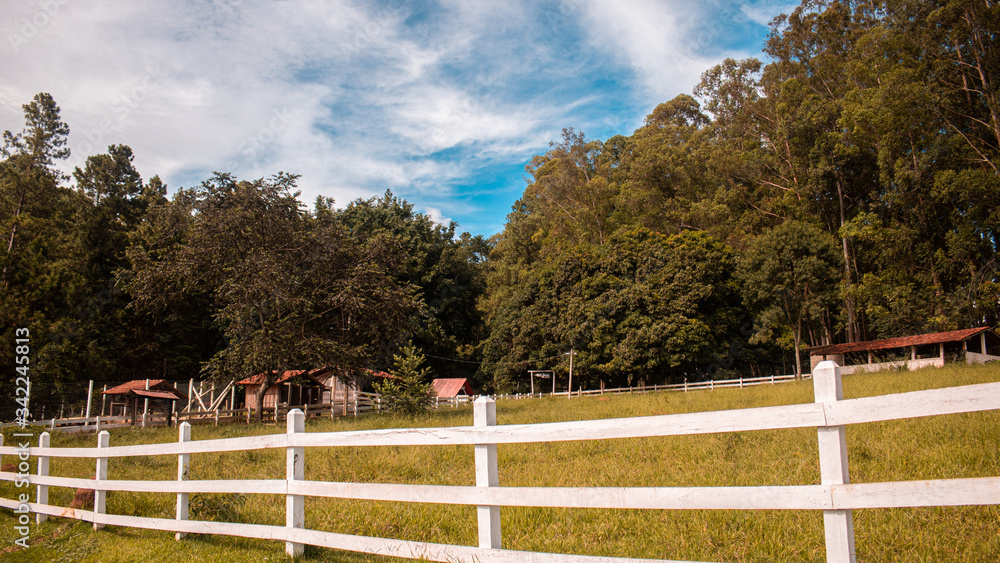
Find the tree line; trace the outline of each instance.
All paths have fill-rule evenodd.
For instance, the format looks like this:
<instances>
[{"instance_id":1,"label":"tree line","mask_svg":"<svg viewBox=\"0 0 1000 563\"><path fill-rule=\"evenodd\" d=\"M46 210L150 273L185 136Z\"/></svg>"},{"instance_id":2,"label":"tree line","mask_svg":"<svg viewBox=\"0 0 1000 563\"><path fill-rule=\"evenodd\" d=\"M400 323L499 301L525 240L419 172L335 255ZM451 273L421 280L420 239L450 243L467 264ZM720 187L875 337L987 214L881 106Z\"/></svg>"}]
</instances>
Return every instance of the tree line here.
<instances>
[{"instance_id":1,"label":"tree line","mask_svg":"<svg viewBox=\"0 0 1000 563\"><path fill-rule=\"evenodd\" d=\"M67 128L52 97L41 93L26 105L23 131L5 132L0 163L0 232L3 236L1 313L7 327L31 326L34 380L55 393L73 381L208 377L223 379L318 365L337 365L347 374L388 366L407 343L425 356L435 375L470 377L481 391L510 391L525 385L528 369L566 369L566 351L575 350L574 380L586 386L725 377L802 369L803 347L998 323L1000 301L996 256L1000 218L1000 94L997 83L1000 7L989 1L805 1L790 14L774 20L763 59L727 60L705 71L694 91L658 105L634 133L595 141L572 129L526 165L528 185L509 213L503 232L488 239L437 224L391 193L339 207L322 196L309 208L300 202L293 173L248 180L221 172L169 196L159 177L142 180L129 147L115 144L65 177L56 165L68 157ZM6 346L0 354L13 366L13 351Z\"/></svg>"},{"instance_id":2,"label":"tree line","mask_svg":"<svg viewBox=\"0 0 1000 563\"><path fill-rule=\"evenodd\" d=\"M58 171L57 163L70 155L65 146L69 131L52 96L42 93L24 106L26 121L22 133L5 132L0 173L3 236L2 315L7 326L31 329L33 401L70 399L74 384L87 380L118 381L139 378L232 380L260 373L271 375L303 367L336 366L344 378L358 378L372 368L384 370L407 341L431 356L428 362L439 376L449 376L471 361L484 326L475 302L486 286L481 267L491 244L481 236L455 233L456 225L440 226L388 191L382 198L359 199L338 210L331 199L320 196L310 210L299 201L295 175L280 173L269 178L243 180L218 172L195 187L178 189L171 197L157 176L145 182L133 165L132 149L113 144L106 154L91 156L69 178ZM4 348L5 365L14 365L13 348ZM3 382L13 384L13 372L3 374ZM261 404L263 392L247 402Z\"/></svg>"},{"instance_id":3,"label":"tree line","mask_svg":"<svg viewBox=\"0 0 1000 563\"><path fill-rule=\"evenodd\" d=\"M512 209L488 266L488 288L483 307L490 333L483 346L485 369L496 382L518 382L526 366L564 366L557 354L573 348L585 382L699 378L738 371L770 371L793 359L799 372L801 347L998 324L997 248L1000 223L1000 107L998 37L1000 6L990 1L805 1L790 14L773 21L764 59L727 60L705 71L694 91L659 105L631 135L593 141L571 129L527 165L529 185Z\"/></svg>"}]
</instances>

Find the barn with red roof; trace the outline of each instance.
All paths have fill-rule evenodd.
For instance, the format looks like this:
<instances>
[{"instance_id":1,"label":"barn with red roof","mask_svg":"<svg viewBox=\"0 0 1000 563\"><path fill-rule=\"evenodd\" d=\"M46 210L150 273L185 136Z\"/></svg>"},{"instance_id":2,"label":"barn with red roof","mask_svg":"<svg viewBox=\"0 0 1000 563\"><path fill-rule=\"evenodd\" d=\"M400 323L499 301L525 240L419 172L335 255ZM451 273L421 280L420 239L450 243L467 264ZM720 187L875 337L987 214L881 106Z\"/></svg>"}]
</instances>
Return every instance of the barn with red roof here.
<instances>
[{"instance_id":1,"label":"barn with red roof","mask_svg":"<svg viewBox=\"0 0 1000 563\"><path fill-rule=\"evenodd\" d=\"M466 378L441 378L439 379L434 379L432 383L432 391L437 397L450 399L462 396L472 397L473 393L471 385Z\"/></svg>"}]
</instances>

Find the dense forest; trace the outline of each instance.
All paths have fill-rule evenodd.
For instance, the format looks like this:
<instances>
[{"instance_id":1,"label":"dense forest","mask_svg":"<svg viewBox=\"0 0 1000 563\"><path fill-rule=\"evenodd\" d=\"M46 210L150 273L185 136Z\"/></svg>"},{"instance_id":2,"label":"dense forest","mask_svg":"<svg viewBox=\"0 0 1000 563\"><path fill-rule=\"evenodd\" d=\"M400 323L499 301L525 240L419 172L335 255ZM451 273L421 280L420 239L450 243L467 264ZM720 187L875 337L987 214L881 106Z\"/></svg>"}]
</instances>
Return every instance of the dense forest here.
<instances>
[{"instance_id":1,"label":"dense forest","mask_svg":"<svg viewBox=\"0 0 1000 563\"><path fill-rule=\"evenodd\" d=\"M23 131L4 133L0 166L1 314L6 327L31 327L33 389L55 396L78 381L210 377L226 380L264 371L337 364L347 374L386 366L407 342L425 354L435 376L469 376L480 391L524 390L528 369L565 369L572 349L576 381L584 386L689 380L801 370L799 351L808 346L997 324L1000 311L997 253L1000 218L1000 61L997 48L1000 8L994 1L806 2L774 22L762 59L728 60L705 71L693 92L658 105L633 134L595 141L572 129L527 164L528 185L508 216L504 231L488 240L435 223L392 194L338 206L322 196L310 208L299 201L293 174L246 180L218 172L197 186L168 191L157 176L142 180L129 147L115 144L66 176L59 171L69 132L51 95L39 94L26 105ZM2 365L14 365L12 346L4 346ZM0 383L12 384L15 372L7 370Z\"/></svg>"}]
</instances>

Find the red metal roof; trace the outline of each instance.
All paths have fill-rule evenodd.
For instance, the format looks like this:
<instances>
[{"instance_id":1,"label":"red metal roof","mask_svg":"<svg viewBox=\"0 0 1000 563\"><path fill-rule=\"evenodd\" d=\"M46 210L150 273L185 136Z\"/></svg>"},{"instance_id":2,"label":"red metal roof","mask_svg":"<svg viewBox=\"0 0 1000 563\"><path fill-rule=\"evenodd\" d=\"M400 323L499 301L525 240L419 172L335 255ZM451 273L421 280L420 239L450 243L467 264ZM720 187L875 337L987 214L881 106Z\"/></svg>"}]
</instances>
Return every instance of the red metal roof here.
<instances>
[{"instance_id":1,"label":"red metal roof","mask_svg":"<svg viewBox=\"0 0 1000 563\"><path fill-rule=\"evenodd\" d=\"M459 395L462 390L467 395L472 397L473 393L470 382L464 378L443 378L441 379L434 379L432 383L432 390L438 397L447 398L453 398Z\"/></svg>"},{"instance_id":2,"label":"red metal roof","mask_svg":"<svg viewBox=\"0 0 1000 563\"><path fill-rule=\"evenodd\" d=\"M143 379L138 380L133 380L119 385L105 391L103 393L108 395L119 394L127 394L131 391L140 390L144 390L147 384L147 380ZM151 389L165 381L161 379L149 379L148 384Z\"/></svg>"},{"instance_id":3,"label":"red metal roof","mask_svg":"<svg viewBox=\"0 0 1000 563\"><path fill-rule=\"evenodd\" d=\"M136 395L145 397L182 400L187 400L187 394L179 390L172 387L172 385L161 379L152 379L148 380L148 384L149 390L146 390L147 380L143 379L139 380L133 380L114 387L103 392L103 394L110 395Z\"/></svg>"},{"instance_id":4,"label":"red metal roof","mask_svg":"<svg viewBox=\"0 0 1000 563\"><path fill-rule=\"evenodd\" d=\"M872 351L923 345L965 341L986 332L992 333L992 329L988 326L975 328L885 339L871 341L839 344L815 347L809 350L810 355L820 355L841 354L851 352Z\"/></svg>"},{"instance_id":5,"label":"red metal roof","mask_svg":"<svg viewBox=\"0 0 1000 563\"><path fill-rule=\"evenodd\" d=\"M312 380L319 385L324 385L317 377L327 374L333 369L324 367L311 370L289 370L284 372L273 384L280 384L298 376L302 376ZM261 385L265 380L265 374L261 373L236 382L237 384L244 385Z\"/></svg>"},{"instance_id":6,"label":"red metal roof","mask_svg":"<svg viewBox=\"0 0 1000 563\"><path fill-rule=\"evenodd\" d=\"M156 391L140 389L137 389L132 391L136 396L161 399L176 400L181 398L173 392L165 391Z\"/></svg>"}]
</instances>

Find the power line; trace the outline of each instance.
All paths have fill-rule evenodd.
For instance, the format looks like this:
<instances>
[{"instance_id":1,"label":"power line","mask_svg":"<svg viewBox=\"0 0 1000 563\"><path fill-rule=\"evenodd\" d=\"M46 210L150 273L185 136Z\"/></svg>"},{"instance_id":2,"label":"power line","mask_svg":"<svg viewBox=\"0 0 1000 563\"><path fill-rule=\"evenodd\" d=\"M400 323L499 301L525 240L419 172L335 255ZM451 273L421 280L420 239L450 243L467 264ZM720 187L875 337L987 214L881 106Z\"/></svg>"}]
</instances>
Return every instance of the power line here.
<instances>
[{"instance_id":1,"label":"power line","mask_svg":"<svg viewBox=\"0 0 1000 563\"><path fill-rule=\"evenodd\" d=\"M495 365L516 364L524 364L544 361L547 360L559 358L566 354L559 354L543 358L523 360L514 361L496 362ZM461 363L481 365L487 362L463 360L442 357L424 353L425 357L433 358L446 361Z\"/></svg>"}]
</instances>

